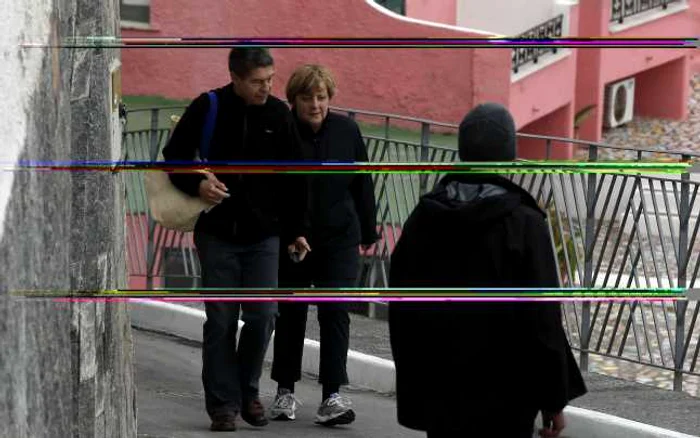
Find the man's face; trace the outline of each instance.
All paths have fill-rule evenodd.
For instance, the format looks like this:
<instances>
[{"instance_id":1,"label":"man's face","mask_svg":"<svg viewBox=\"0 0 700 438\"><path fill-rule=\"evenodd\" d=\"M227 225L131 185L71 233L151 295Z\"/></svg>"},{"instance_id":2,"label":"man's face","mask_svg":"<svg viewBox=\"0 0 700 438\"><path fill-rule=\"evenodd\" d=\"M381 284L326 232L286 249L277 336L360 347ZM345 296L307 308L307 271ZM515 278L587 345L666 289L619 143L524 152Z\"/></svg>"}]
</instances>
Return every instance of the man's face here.
<instances>
[{"instance_id":1,"label":"man's face","mask_svg":"<svg viewBox=\"0 0 700 438\"><path fill-rule=\"evenodd\" d=\"M274 66L253 68L246 78L241 78L232 72L231 77L234 87L235 92L249 105L264 105L271 92L272 80L275 73Z\"/></svg>"}]
</instances>

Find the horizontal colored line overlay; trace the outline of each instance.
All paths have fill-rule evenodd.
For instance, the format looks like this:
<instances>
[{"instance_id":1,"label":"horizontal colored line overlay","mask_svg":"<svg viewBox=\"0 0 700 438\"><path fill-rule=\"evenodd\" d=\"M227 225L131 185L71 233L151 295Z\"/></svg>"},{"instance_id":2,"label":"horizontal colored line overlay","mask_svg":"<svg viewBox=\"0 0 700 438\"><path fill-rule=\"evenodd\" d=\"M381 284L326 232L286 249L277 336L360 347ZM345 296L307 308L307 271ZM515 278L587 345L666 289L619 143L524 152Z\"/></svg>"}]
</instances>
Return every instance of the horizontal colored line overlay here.
<instances>
[{"instance_id":1,"label":"horizontal colored line overlay","mask_svg":"<svg viewBox=\"0 0 700 438\"><path fill-rule=\"evenodd\" d=\"M354 303L363 302L373 303L382 302L439 303L451 302L460 303L531 302L628 302L633 301L656 302L664 302L685 301L685 298L675 297L544 297L476 297L442 298L427 297L423 298L388 298L384 299L368 298L357 298L319 297L315 298L309 297L302 298L296 297L291 298L249 297L240 297L223 296L219 297L90 297L86 298L72 297L53 298L52 301L61 302L120 302L141 301L145 299L166 302L285 302L305 302L309 303L332 302L350 302Z\"/></svg>"},{"instance_id":2,"label":"horizontal colored line overlay","mask_svg":"<svg viewBox=\"0 0 700 438\"><path fill-rule=\"evenodd\" d=\"M391 163L301 162L218 162L170 161L166 162L144 161L127 161L43 162L22 161L4 168L9 171L30 170L53 171L134 171L157 170L175 173L185 173L200 172L204 170L219 173L267 174L272 173L325 173L329 174L352 173L503 173L650 173L677 174L687 172L692 166L691 162L665 161L658 162L614 161L579 162L546 160L542 161L487 162L407 163Z\"/></svg>"},{"instance_id":3,"label":"horizontal colored line overlay","mask_svg":"<svg viewBox=\"0 0 700 438\"><path fill-rule=\"evenodd\" d=\"M265 38L231 37L128 37L102 36L65 38L57 47L72 48L225 48L231 47L310 48L491 48L495 47L512 48L522 47L605 48L693 48L698 47L698 38L685 37L667 38L630 38L612 37L582 38L578 37L556 38L510 38L502 35L491 37L436 38L336 38L318 37L296 38L272 37ZM29 43L22 47L48 47L44 45Z\"/></svg>"},{"instance_id":4,"label":"horizontal colored line overlay","mask_svg":"<svg viewBox=\"0 0 700 438\"><path fill-rule=\"evenodd\" d=\"M683 293L688 290L696 290L677 287L651 288L619 287L588 288L584 287L553 287L549 288L515 287L448 287L394 288L362 288L358 287L346 288L254 288L248 287L244 288L228 287L200 287L194 288L140 289L112 289L100 291L92 291L86 290L69 292L75 294L82 294L97 293L104 294L127 293L152 293L171 294L213 292L250 294L265 293L272 293L281 295L290 294L307 294L311 295L324 294L346 294L350 293L365 294L375 294L404 295L411 294L415 295L456 294L461 295L479 293L485 294L496 293L527 293L534 294L557 293L605 293L609 292L618 293ZM22 294L45 293L65 293L60 291L27 290L13 292Z\"/></svg>"},{"instance_id":5,"label":"horizontal colored line overlay","mask_svg":"<svg viewBox=\"0 0 700 438\"><path fill-rule=\"evenodd\" d=\"M686 299L686 289L680 288L602 288L598 289L586 288L560 288L540 289L524 288L462 289L458 288L440 289L375 289L361 288L339 289L279 289L263 288L259 289L211 288L194 289L142 290L135 289L109 290L97 292L86 291L82 292L38 291L14 292L13 295L31 298L53 298L86 300L116 298L131 299L154 298L154 299L195 301L224 299L234 301L411 301L419 302L424 301L438 302L445 301L470 301L533 300L560 300L617 299L621 300Z\"/></svg>"}]
</instances>

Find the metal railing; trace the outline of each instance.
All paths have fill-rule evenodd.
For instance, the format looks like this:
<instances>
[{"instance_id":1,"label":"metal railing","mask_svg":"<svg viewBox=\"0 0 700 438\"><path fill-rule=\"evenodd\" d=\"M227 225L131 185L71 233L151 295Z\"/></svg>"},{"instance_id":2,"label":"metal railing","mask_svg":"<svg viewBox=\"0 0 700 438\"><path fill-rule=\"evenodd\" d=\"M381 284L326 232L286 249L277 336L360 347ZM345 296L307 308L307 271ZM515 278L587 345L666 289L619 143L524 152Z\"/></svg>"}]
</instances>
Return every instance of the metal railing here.
<instances>
[{"instance_id":1,"label":"metal railing","mask_svg":"<svg viewBox=\"0 0 700 438\"><path fill-rule=\"evenodd\" d=\"M679 2L679 0L612 0L611 5L611 22L615 22L622 24L626 18L640 14L652 10L666 10L669 3Z\"/></svg>"},{"instance_id":2,"label":"metal railing","mask_svg":"<svg viewBox=\"0 0 700 438\"><path fill-rule=\"evenodd\" d=\"M541 174L512 176L513 180L529 191L547 212L563 286L581 287L697 287L700 264L699 211L700 178L688 173L681 175L659 176L608 174ZM564 325L572 347L579 351L581 367L587 370L591 354L623 360L674 372L674 390L681 390L684 375L700 376L699 303L690 301L648 302L631 300L623 302L567 303L563 306ZM142 176L133 172L126 175L129 269L132 278L144 278L148 287L158 286L157 280L181 287L196 286L199 267L190 235L161 229L149 219ZM357 119L380 119L382 126L373 128L374 134L363 133L371 162L424 161L450 162L457 159L455 140L435 135L436 128L456 132L456 125L414 118L342 108L333 108ZM383 236L375 251L364 258L363 286L386 287L389 258L404 222L421 196L437 182L441 175L375 174L374 178L378 207L378 220ZM578 156L591 161L605 159L610 151L625 152L628 159L641 161L660 158L700 162L700 155L689 152L673 152L614 146L564 138L519 134L520 138L536 139L543 142L548 158L554 148L564 143L576 148ZM170 131L153 122L149 128L124 133L125 157L130 160L153 159ZM418 141L396 140L401 133L392 130L392 123L420 127ZM164 275L168 264L176 263L182 273L174 276ZM158 109L149 109L154 121L159 119ZM167 259L174 254L178 255L175 261Z\"/></svg>"},{"instance_id":3,"label":"metal railing","mask_svg":"<svg viewBox=\"0 0 700 438\"><path fill-rule=\"evenodd\" d=\"M516 36L518 38L534 39L538 40L561 37L563 32L563 26L564 14L559 15L546 21ZM523 47L513 49L512 56L512 65L513 73L518 73L519 68L529 63L537 63L540 57L550 53L557 53L557 47L546 48L548 47Z\"/></svg>"}]
</instances>

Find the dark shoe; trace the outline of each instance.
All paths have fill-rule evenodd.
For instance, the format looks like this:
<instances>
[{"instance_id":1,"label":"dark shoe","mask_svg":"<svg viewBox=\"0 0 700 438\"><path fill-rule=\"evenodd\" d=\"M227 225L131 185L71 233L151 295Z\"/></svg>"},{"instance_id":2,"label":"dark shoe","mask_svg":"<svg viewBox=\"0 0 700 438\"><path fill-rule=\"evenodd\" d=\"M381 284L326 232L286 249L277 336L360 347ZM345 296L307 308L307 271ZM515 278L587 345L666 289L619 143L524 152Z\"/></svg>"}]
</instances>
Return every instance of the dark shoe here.
<instances>
[{"instance_id":1,"label":"dark shoe","mask_svg":"<svg viewBox=\"0 0 700 438\"><path fill-rule=\"evenodd\" d=\"M227 413L223 414L216 415L212 417L212 422L210 428L211 431L236 431L236 422L235 424L236 417L236 413Z\"/></svg>"},{"instance_id":2,"label":"dark shoe","mask_svg":"<svg viewBox=\"0 0 700 438\"><path fill-rule=\"evenodd\" d=\"M242 419L248 423L253 426L260 427L267 425L269 422L265 415L265 411L263 406L260 400L256 399L251 401L242 409L241 414Z\"/></svg>"}]
</instances>

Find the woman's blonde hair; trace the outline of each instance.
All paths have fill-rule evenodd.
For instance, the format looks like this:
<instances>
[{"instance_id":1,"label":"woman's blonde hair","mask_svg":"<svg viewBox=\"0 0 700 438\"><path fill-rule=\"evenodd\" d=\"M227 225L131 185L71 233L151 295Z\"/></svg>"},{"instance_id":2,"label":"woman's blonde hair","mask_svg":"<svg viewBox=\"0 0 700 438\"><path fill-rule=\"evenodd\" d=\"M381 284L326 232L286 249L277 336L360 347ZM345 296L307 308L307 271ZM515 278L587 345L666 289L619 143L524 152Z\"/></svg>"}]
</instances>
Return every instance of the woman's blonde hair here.
<instances>
[{"instance_id":1,"label":"woman's blonde hair","mask_svg":"<svg viewBox=\"0 0 700 438\"><path fill-rule=\"evenodd\" d=\"M297 68L292 74L286 86L286 96L290 105L293 105L297 96L301 94L308 94L313 92L315 88L324 84L330 100L334 96L336 89L335 81L332 74L328 68L317 64L307 64Z\"/></svg>"}]
</instances>

